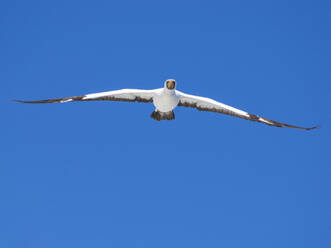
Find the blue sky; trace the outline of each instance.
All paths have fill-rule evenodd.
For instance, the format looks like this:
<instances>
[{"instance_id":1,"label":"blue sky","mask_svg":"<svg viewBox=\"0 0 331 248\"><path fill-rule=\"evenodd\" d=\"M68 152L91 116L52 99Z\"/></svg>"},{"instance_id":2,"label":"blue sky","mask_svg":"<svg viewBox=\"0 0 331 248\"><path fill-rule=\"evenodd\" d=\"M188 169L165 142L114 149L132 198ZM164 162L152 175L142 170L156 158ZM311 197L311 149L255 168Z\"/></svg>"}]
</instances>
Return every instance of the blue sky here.
<instances>
[{"instance_id":1,"label":"blue sky","mask_svg":"<svg viewBox=\"0 0 331 248\"><path fill-rule=\"evenodd\" d=\"M1 88L0 197L0 248L87 247L228 247L284 247L331 247L330 154L330 111L331 5L329 1L102 1L23 1L0 2L0 72ZM319 124L324 128L310 132L298 130L276 128L231 117L183 108L176 108L176 121L158 123L148 117L153 110L152 104L112 102L83 102L62 104L28 105L9 102L10 99L38 99L78 95L124 88L160 88L166 78L176 78L179 91L211 97L225 103L271 119L306 126Z\"/></svg>"}]
</instances>

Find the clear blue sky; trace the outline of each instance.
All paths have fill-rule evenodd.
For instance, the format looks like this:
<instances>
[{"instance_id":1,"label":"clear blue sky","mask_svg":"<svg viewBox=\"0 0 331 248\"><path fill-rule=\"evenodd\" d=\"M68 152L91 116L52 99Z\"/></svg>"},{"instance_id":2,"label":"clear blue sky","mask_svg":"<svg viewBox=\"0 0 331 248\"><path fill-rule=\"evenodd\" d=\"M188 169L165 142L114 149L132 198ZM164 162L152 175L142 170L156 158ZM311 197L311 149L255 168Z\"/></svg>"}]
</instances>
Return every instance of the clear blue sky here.
<instances>
[{"instance_id":1,"label":"clear blue sky","mask_svg":"<svg viewBox=\"0 0 331 248\"><path fill-rule=\"evenodd\" d=\"M0 79L1 83L0 202L0 248L110 247L167 248L172 247L281 248L331 248L330 115L331 1L163 1L61 1L12 1L6 0L0 2ZM321 124L324 128L308 132L299 130L275 128L227 116L177 107L175 121L158 123L148 117L154 108L152 104L113 102L83 102L62 104L28 105L9 102L10 99L38 99L78 95L124 88L160 88L166 78L176 78L179 90L212 98L270 119L306 126Z\"/></svg>"}]
</instances>

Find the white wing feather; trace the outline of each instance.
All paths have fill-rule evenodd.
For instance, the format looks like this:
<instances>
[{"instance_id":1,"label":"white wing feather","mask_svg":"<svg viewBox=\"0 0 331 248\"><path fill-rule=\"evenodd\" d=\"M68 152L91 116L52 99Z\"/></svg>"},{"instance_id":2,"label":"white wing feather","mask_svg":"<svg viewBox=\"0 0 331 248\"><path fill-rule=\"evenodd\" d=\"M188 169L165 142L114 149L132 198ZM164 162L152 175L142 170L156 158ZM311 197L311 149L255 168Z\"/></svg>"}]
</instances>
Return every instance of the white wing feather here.
<instances>
[{"instance_id":1,"label":"white wing feather","mask_svg":"<svg viewBox=\"0 0 331 248\"><path fill-rule=\"evenodd\" d=\"M128 89L123 89L121 90L117 90L105 92L89 94L86 95L69 97L50 99L44 100L30 101L14 100L14 101L26 103L61 103L75 101L94 101L103 100L116 101L139 102L152 102L155 94L156 90L150 90Z\"/></svg>"},{"instance_id":2,"label":"white wing feather","mask_svg":"<svg viewBox=\"0 0 331 248\"><path fill-rule=\"evenodd\" d=\"M207 111L220 113L235 116L244 119L248 120L255 121L266 124L270 126L283 127L294 128L308 130L314 129L319 127L312 127L308 128L296 126L267 119L235 108L216 101L212 99L193 95L185 94L179 91L176 91L180 98L178 106L190 107L195 108L201 111Z\"/></svg>"}]
</instances>

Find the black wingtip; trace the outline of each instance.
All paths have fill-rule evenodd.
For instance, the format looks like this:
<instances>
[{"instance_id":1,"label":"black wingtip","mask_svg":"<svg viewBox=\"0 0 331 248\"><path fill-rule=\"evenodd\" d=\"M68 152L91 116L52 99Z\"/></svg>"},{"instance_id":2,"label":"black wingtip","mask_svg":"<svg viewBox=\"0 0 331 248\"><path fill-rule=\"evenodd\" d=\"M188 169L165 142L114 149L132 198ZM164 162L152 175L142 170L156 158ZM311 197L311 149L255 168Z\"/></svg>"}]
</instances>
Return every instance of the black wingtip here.
<instances>
[{"instance_id":1,"label":"black wingtip","mask_svg":"<svg viewBox=\"0 0 331 248\"><path fill-rule=\"evenodd\" d=\"M318 129L322 128L322 126L313 126L315 127L307 128L305 129L309 131L311 130Z\"/></svg>"},{"instance_id":2,"label":"black wingtip","mask_svg":"<svg viewBox=\"0 0 331 248\"><path fill-rule=\"evenodd\" d=\"M40 101L28 101L13 99L15 100L11 100L11 102L27 103L29 104L42 103L46 103L48 102L44 100Z\"/></svg>"}]
</instances>

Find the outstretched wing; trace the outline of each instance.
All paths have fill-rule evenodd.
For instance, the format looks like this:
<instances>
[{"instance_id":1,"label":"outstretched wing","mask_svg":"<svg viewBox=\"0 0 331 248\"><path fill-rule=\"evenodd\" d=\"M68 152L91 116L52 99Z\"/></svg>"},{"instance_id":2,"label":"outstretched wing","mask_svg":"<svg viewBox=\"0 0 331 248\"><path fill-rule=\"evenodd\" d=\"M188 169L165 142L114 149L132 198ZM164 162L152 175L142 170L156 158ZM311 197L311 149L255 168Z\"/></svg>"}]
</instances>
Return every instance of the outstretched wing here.
<instances>
[{"instance_id":1,"label":"outstretched wing","mask_svg":"<svg viewBox=\"0 0 331 248\"><path fill-rule=\"evenodd\" d=\"M13 100L17 102L28 103L61 103L75 101L96 101L100 100L111 101L115 101L138 102L152 102L154 94L155 94L155 90L149 90L129 89L121 89L123 90L118 90L98 93L90 94L79 96L59 98L33 101Z\"/></svg>"},{"instance_id":2,"label":"outstretched wing","mask_svg":"<svg viewBox=\"0 0 331 248\"><path fill-rule=\"evenodd\" d=\"M207 111L225 114L235 116L244 119L248 120L255 121L269 125L269 126L284 127L300 129L309 130L318 128L317 126L308 128L296 126L271 120L252 114L246 112L221 103L209 98L201 97L187 94L177 91L180 98L178 106L190 107L195 108L201 111Z\"/></svg>"}]
</instances>

